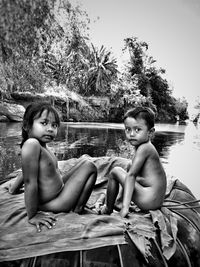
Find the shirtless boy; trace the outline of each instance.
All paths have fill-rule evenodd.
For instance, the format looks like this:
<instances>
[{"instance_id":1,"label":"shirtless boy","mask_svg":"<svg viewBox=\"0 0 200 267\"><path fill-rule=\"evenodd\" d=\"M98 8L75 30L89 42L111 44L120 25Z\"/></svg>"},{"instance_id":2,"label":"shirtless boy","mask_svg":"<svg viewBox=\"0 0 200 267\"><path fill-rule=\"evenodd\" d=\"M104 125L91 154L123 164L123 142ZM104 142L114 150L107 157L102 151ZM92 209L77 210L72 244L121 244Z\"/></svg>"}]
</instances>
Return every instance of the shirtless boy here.
<instances>
[{"instance_id":1,"label":"shirtless boy","mask_svg":"<svg viewBox=\"0 0 200 267\"><path fill-rule=\"evenodd\" d=\"M119 185L121 184L123 191L123 196L122 207L120 213L120 217L126 217L129 212L129 207L132 200L140 209L145 211L157 209L161 207L165 197L166 187L166 175L157 152L154 146L151 142L151 138L155 130L154 127L155 116L153 112L150 108L137 107L137 108L129 110L124 117L125 134L127 139L135 148L135 154L130 168L128 172L120 167L114 167L111 172L108 183L106 198L106 206L101 210L101 214L112 214L114 206L119 190Z\"/></svg>"}]
</instances>

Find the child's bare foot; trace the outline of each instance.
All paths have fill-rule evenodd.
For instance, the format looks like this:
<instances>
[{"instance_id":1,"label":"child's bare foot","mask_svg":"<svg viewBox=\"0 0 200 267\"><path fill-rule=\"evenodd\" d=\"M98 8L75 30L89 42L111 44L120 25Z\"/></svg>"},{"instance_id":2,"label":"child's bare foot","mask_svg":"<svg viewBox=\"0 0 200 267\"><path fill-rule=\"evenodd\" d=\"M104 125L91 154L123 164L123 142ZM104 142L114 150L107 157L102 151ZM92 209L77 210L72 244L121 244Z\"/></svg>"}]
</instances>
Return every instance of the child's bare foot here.
<instances>
[{"instance_id":1,"label":"child's bare foot","mask_svg":"<svg viewBox=\"0 0 200 267\"><path fill-rule=\"evenodd\" d=\"M13 186L13 183L10 183L7 188L8 192L13 195L15 194L19 194L24 192L24 187L16 188L17 187Z\"/></svg>"},{"instance_id":2,"label":"child's bare foot","mask_svg":"<svg viewBox=\"0 0 200 267\"><path fill-rule=\"evenodd\" d=\"M102 206L102 207L99 211L100 216L101 215L105 215L103 214L107 215L110 215L112 212L109 211L106 205Z\"/></svg>"},{"instance_id":3,"label":"child's bare foot","mask_svg":"<svg viewBox=\"0 0 200 267\"><path fill-rule=\"evenodd\" d=\"M74 210L74 212L80 214L84 213L84 207L82 206L80 207L76 207Z\"/></svg>"},{"instance_id":4,"label":"child's bare foot","mask_svg":"<svg viewBox=\"0 0 200 267\"><path fill-rule=\"evenodd\" d=\"M129 208L129 211L132 212L139 212L140 210L140 208L133 202L131 202L131 204Z\"/></svg>"},{"instance_id":5,"label":"child's bare foot","mask_svg":"<svg viewBox=\"0 0 200 267\"><path fill-rule=\"evenodd\" d=\"M14 192L11 182L8 186L8 188L7 188L9 193L12 194L14 194Z\"/></svg>"},{"instance_id":6,"label":"child's bare foot","mask_svg":"<svg viewBox=\"0 0 200 267\"><path fill-rule=\"evenodd\" d=\"M19 189L18 188L16 189L13 185L13 183L11 183L7 186L9 187L7 188L9 193L14 195L15 194L19 193Z\"/></svg>"},{"instance_id":7,"label":"child's bare foot","mask_svg":"<svg viewBox=\"0 0 200 267\"><path fill-rule=\"evenodd\" d=\"M114 208L116 211L120 211L122 208L122 202L119 202L117 200L114 206Z\"/></svg>"}]
</instances>

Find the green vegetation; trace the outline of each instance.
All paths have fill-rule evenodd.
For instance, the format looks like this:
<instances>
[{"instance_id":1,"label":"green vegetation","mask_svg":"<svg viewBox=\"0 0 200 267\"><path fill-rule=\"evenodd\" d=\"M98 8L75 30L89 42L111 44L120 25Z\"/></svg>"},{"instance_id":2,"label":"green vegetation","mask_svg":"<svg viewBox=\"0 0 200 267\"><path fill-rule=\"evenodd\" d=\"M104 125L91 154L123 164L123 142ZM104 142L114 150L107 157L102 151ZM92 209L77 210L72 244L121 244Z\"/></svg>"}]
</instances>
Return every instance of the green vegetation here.
<instances>
[{"instance_id":1,"label":"green vegetation","mask_svg":"<svg viewBox=\"0 0 200 267\"><path fill-rule=\"evenodd\" d=\"M117 120L119 120L125 110L135 105L144 105L149 106L156 110L158 115L157 117L158 121L176 121L178 116L182 121L188 118L187 107L187 100L175 99L172 95L172 90L164 76L165 70L156 68L154 59L147 55L148 47L147 43L141 42L134 37L125 39L124 50L129 52L129 60L123 71L119 72L116 59L112 52L102 45L100 49L94 46L91 42L88 34L89 24L89 18L85 11L81 10L79 6L73 6L68 0L0 0L0 89L1 95L11 95L12 93L21 92L42 93L53 87L56 91L60 88L66 92L70 91L85 97L93 96L96 97L107 97L110 102L110 108L117 110Z\"/></svg>"},{"instance_id":2,"label":"green vegetation","mask_svg":"<svg viewBox=\"0 0 200 267\"><path fill-rule=\"evenodd\" d=\"M199 122L200 114L200 98L199 96L196 100L194 108L196 112L195 113L193 118L192 119L194 123L195 123Z\"/></svg>"}]
</instances>

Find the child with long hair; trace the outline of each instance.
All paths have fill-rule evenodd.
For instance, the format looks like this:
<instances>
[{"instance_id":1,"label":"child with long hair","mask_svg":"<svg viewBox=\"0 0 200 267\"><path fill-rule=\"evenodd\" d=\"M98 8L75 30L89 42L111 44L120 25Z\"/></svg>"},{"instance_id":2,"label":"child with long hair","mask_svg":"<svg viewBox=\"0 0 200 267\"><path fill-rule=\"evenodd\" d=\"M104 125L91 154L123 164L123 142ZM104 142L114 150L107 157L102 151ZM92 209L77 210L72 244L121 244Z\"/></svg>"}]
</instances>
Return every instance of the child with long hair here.
<instances>
[{"instance_id":1,"label":"child with long hair","mask_svg":"<svg viewBox=\"0 0 200 267\"><path fill-rule=\"evenodd\" d=\"M56 213L61 212L68 212L73 211L78 213L82 212L86 203L90 196L96 181L97 173L96 166L88 160L84 159L69 170L67 174L61 177L58 167L57 160L55 156L50 150L47 145L49 143L56 137L60 121L57 111L48 103L44 102L40 103L34 103L29 105L26 110L23 118L21 152L22 160L22 177L17 181L18 187L23 180L25 187L25 204L29 223L35 225L38 231L41 231L41 225L45 225L50 229L55 223L55 218L49 215L48 211ZM16 182L14 187L17 188Z\"/></svg>"}]
</instances>

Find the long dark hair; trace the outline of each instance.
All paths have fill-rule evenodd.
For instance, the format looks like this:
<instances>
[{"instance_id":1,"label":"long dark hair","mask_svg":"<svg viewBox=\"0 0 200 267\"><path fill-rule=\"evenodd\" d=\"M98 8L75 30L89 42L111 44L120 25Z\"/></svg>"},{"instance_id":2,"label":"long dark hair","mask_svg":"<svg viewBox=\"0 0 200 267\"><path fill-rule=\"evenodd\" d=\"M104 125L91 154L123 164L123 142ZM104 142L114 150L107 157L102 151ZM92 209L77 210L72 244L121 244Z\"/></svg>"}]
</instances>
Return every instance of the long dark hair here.
<instances>
[{"instance_id":1,"label":"long dark hair","mask_svg":"<svg viewBox=\"0 0 200 267\"><path fill-rule=\"evenodd\" d=\"M33 122L35 118L39 118L43 112L43 111L47 110L48 113L53 113L55 117L56 122L60 127L60 120L58 112L56 110L50 103L46 102L39 102L35 103L31 103L30 105L28 105L26 109L23 117L22 132L22 141L20 145L20 147L22 147L24 143L28 138L28 133L31 128L32 128Z\"/></svg>"}]
</instances>

